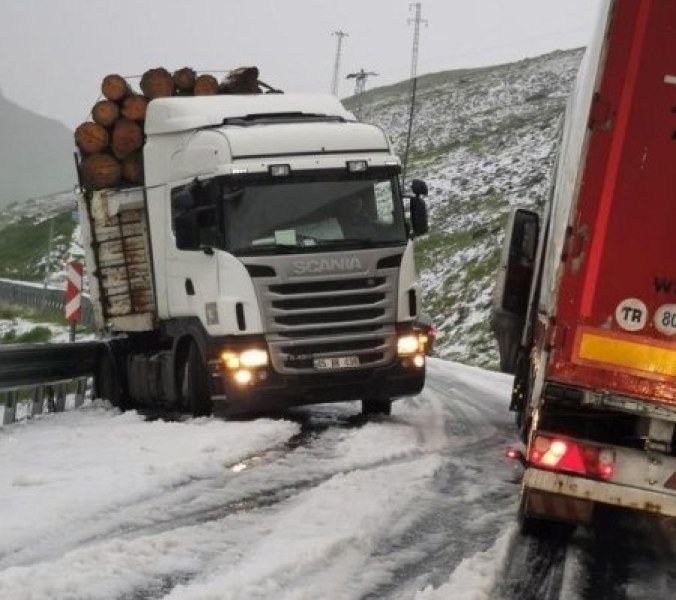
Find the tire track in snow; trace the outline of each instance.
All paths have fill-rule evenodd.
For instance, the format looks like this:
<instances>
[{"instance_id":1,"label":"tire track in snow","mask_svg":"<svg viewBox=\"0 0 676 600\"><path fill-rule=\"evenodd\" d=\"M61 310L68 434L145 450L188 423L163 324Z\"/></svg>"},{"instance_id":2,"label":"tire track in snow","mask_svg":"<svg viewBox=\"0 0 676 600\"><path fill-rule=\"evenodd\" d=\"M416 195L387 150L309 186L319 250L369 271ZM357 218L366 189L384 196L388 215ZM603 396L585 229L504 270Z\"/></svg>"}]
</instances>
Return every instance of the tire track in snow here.
<instances>
[{"instance_id":1,"label":"tire track in snow","mask_svg":"<svg viewBox=\"0 0 676 600\"><path fill-rule=\"evenodd\" d=\"M457 373L432 366L423 394L408 402L415 411L410 418L426 418L433 432L426 435L442 457L442 466L434 481L434 488L421 498L418 514L414 516L404 531L377 549L375 560L392 561L398 554L401 558L390 582L374 589L365 600L411 597L414 591L430 585L436 588L446 582L451 572L467 557L488 549L514 518L517 489L511 481L511 471L502 458L502 448L513 442L516 435L507 410L504 386L489 386L484 395L462 377L462 372ZM404 589L410 595L402 595Z\"/></svg>"}]
</instances>

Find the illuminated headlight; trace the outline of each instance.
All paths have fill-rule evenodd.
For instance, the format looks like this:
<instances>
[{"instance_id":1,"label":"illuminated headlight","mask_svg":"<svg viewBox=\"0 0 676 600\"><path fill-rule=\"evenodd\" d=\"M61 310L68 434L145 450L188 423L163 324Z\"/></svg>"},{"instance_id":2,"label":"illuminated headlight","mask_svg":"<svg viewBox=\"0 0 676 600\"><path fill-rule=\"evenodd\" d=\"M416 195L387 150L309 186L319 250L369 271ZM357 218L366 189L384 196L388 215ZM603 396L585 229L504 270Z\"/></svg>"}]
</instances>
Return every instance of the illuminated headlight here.
<instances>
[{"instance_id":1,"label":"illuminated headlight","mask_svg":"<svg viewBox=\"0 0 676 600\"><path fill-rule=\"evenodd\" d=\"M253 379L253 375L251 371L244 369L239 369L234 374L234 378L236 382L241 385L246 385L250 383Z\"/></svg>"},{"instance_id":2,"label":"illuminated headlight","mask_svg":"<svg viewBox=\"0 0 676 600\"><path fill-rule=\"evenodd\" d=\"M268 355L265 350L257 349L250 349L240 353L239 361L242 367L249 368L261 367L268 364Z\"/></svg>"},{"instance_id":3,"label":"illuminated headlight","mask_svg":"<svg viewBox=\"0 0 676 600\"><path fill-rule=\"evenodd\" d=\"M232 173L233 175L244 174L248 173L248 167L244 167L240 166L238 167L233 167L232 169Z\"/></svg>"},{"instance_id":4,"label":"illuminated headlight","mask_svg":"<svg viewBox=\"0 0 676 600\"><path fill-rule=\"evenodd\" d=\"M418 352L419 344L419 339L417 335L413 334L407 334L399 337L397 343L397 351L400 356L404 356L414 354Z\"/></svg>"},{"instance_id":5,"label":"illuminated headlight","mask_svg":"<svg viewBox=\"0 0 676 600\"><path fill-rule=\"evenodd\" d=\"M366 160L356 160L352 161L347 161L346 165L349 172L363 172L367 171L368 164Z\"/></svg>"},{"instance_id":6,"label":"illuminated headlight","mask_svg":"<svg viewBox=\"0 0 676 600\"><path fill-rule=\"evenodd\" d=\"M275 177L284 177L290 174L290 164L278 164L276 165L270 165L268 169L270 176Z\"/></svg>"},{"instance_id":7,"label":"illuminated headlight","mask_svg":"<svg viewBox=\"0 0 676 600\"><path fill-rule=\"evenodd\" d=\"M221 359L226 369L234 371L241 368L248 369L266 366L268 363L268 355L266 351L261 349L252 348L239 353L232 351L225 351L221 353Z\"/></svg>"}]
</instances>

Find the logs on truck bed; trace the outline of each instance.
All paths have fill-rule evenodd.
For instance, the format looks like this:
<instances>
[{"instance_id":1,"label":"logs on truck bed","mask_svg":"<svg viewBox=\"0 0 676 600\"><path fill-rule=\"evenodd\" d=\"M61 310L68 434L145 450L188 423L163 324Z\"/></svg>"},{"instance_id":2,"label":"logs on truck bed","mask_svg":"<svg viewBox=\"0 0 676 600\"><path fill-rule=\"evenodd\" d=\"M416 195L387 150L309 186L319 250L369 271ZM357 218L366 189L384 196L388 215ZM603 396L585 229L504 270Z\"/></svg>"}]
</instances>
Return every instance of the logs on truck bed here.
<instances>
[{"instance_id":1,"label":"logs on truck bed","mask_svg":"<svg viewBox=\"0 0 676 600\"><path fill-rule=\"evenodd\" d=\"M123 179L127 182L134 185L141 185L143 182L143 155L141 149L127 156L122 162L121 169Z\"/></svg>"},{"instance_id":2,"label":"logs on truck bed","mask_svg":"<svg viewBox=\"0 0 676 600\"><path fill-rule=\"evenodd\" d=\"M218 82L214 76L207 74L202 74L197 77L193 88L193 93L195 96L210 95L214 95L218 93Z\"/></svg>"},{"instance_id":3,"label":"logs on truck bed","mask_svg":"<svg viewBox=\"0 0 676 600\"><path fill-rule=\"evenodd\" d=\"M94 121L105 128L109 128L120 116L120 107L115 101L107 100L101 100L95 104L92 110L92 117Z\"/></svg>"},{"instance_id":4,"label":"logs on truck bed","mask_svg":"<svg viewBox=\"0 0 676 600\"><path fill-rule=\"evenodd\" d=\"M136 122L129 119L121 118L116 121L113 127L110 145L114 156L119 159L123 159L142 147L144 140L144 134L140 125Z\"/></svg>"},{"instance_id":5,"label":"logs on truck bed","mask_svg":"<svg viewBox=\"0 0 676 600\"><path fill-rule=\"evenodd\" d=\"M258 85L258 80L259 72L257 67L243 67L232 70L219 86L219 93L232 94L251 94L262 93Z\"/></svg>"},{"instance_id":6,"label":"logs on truck bed","mask_svg":"<svg viewBox=\"0 0 676 600\"><path fill-rule=\"evenodd\" d=\"M80 175L84 186L95 190L113 187L143 184L143 158L142 147L145 139L144 124L148 102L156 98L175 96L229 94L252 94L261 93L257 67L243 67L230 71L221 83L211 74L198 74L189 67L180 68L172 74L163 67L146 70L140 80L141 94L133 92L131 86L121 75L109 74L102 80L101 91L105 99L98 101L92 109L92 122L84 122L75 130L75 142L81 155ZM267 89L271 88L261 83Z\"/></svg>"},{"instance_id":7,"label":"logs on truck bed","mask_svg":"<svg viewBox=\"0 0 676 600\"><path fill-rule=\"evenodd\" d=\"M145 118L146 110L149 99L143 95L137 94L128 94L122 101L121 115L126 119L137 121L143 121Z\"/></svg>"},{"instance_id":8,"label":"logs on truck bed","mask_svg":"<svg viewBox=\"0 0 676 600\"><path fill-rule=\"evenodd\" d=\"M173 76L165 69L159 66L159 68L151 69L145 72L141 78L140 85L143 94L150 100L155 98L173 96L175 88Z\"/></svg>"},{"instance_id":9,"label":"logs on truck bed","mask_svg":"<svg viewBox=\"0 0 676 600\"><path fill-rule=\"evenodd\" d=\"M115 74L109 74L102 80L101 91L105 98L109 100L116 101L120 100L131 91L126 80L122 76Z\"/></svg>"},{"instance_id":10,"label":"logs on truck bed","mask_svg":"<svg viewBox=\"0 0 676 600\"><path fill-rule=\"evenodd\" d=\"M120 163L116 158L108 154L99 153L88 156L81 162L80 172L81 178L84 185L93 189L103 189L117 186L121 183L122 169Z\"/></svg>"},{"instance_id":11,"label":"logs on truck bed","mask_svg":"<svg viewBox=\"0 0 676 600\"><path fill-rule=\"evenodd\" d=\"M109 145L109 132L101 125L94 122L86 122L79 125L74 134L76 146L85 155L94 154L102 151Z\"/></svg>"},{"instance_id":12,"label":"logs on truck bed","mask_svg":"<svg viewBox=\"0 0 676 600\"><path fill-rule=\"evenodd\" d=\"M190 95L192 94L196 79L196 74L194 70L188 67L184 67L174 72L173 77L174 82L177 92L181 94Z\"/></svg>"}]
</instances>

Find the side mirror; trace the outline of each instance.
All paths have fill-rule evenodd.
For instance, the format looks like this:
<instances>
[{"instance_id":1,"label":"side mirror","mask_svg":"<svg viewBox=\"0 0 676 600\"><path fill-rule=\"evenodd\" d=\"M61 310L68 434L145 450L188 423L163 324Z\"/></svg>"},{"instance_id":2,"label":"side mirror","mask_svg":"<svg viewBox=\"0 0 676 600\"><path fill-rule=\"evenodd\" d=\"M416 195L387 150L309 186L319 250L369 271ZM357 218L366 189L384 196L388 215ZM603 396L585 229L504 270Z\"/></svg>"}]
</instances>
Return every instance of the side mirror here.
<instances>
[{"instance_id":1,"label":"side mirror","mask_svg":"<svg viewBox=\"0 0 676 600\"><path fill-rule=\"evenodd\" d=\"M411 181L411 190L415 196L428 196L428 188L426 183L423 180L415 179Z\"/></svg>"},{"instance_id":2,"label":"side mirror","mask_svg":"<svg viewBox=\"0 0 676 600\"><path fill-rule=\"evenodd\" d=\"M410 199L410 213L412 230L415 235L422 235L428 232L428 216L425 202L418 194Z\"/></svg>"}]
</instances>

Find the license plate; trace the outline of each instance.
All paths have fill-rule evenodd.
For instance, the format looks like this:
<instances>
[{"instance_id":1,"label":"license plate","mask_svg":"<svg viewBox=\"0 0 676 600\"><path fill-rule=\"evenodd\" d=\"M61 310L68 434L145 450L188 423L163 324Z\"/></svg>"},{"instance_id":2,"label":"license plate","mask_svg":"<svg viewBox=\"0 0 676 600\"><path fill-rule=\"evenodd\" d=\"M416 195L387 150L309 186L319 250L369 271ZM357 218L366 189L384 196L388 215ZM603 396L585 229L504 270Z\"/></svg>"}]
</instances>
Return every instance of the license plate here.
<instances>
[{"instance_id":1,"label":"license plate","mask_svg":"<svg viewBox=\"0 0 676 600\"><path fill-rule=\"evenodd\" d=\"M313 365L316 370L324 370L341 369L359 367L359 358L356 356L344 356L346 357L318 358L313 360Z\"/></svg>"}]
</instances>

